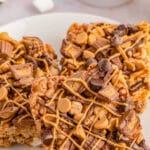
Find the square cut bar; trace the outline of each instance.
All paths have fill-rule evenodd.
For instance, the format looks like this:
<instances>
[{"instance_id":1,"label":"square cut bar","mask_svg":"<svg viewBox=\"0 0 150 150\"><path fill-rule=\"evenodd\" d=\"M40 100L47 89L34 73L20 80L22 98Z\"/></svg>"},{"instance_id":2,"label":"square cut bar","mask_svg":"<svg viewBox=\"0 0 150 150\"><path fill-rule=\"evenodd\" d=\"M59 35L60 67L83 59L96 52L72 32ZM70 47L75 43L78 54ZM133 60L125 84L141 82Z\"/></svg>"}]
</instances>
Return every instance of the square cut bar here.
<instances>
[{"instance_id":1,"label":"square cut bar","mask_svg":"<svg viewBox=\"0 0 150 150\"><path fill-rule=\"evenodd\" d=\"M92 61L95 64L89 63L86 69L80 70L68 77L64 76L53 76L48 78L44 77L39 78L35 80L32 85L30 99L30 106L31 112L35 121L36 126L38 134L41 139L46 150L107 150L130 150L135 149L148 150L145 145L145 141L141 131L142 127L141 128L140 120L131 103L131 99L129 93L128 87L125 80L122 75L122 71L118 69L115 65L108 61L107 61L109 68L105 69L105 71L99 69L99 65ZM100 79L103 82L99 82Z\"/></svg>"},{"instance_id":2,"label":"square cut bar","mask_svg":"<svg viewBox=\"0 0 150 150\"><path fill-rule=\"evenodd\" d=\"M145 22L141 22L143 23L132 25L120 25L104 23L77 24L77 23L72 24L69 28L65 38L62 43L62 46L60 50L63 56L61 60L62 68L61 75L70 75L78 70L83 70L86 63L92 59L96 59L99 63L102 59L107 59L121 70L124 77L128 86L129 92L132 97L132 103L134 103L136 112L143 112L146 105L148 94L149 96L150 70L150 25ZM99 68L102 69L108 68L104 64L104 68Z\"/></svg>"},{"instance_id":3,"label":"square cut bar","mask_svg":"<svg viewBox=\"0 0 150 150\"><path fill-rule=\"evenodd\" d=\"M16 41L10 37L9 37L7 33L0 33L0 147L6 147L16 143L25 144L33 146L37 146L41 145L40 139L38 138L37 133L32 115L30 111L29 102L30 87L34 79L39 77L46 76L57 75L59 72L57 65L57 59L56 55L50 45L43 43L39 38L35 37L24 37L20 42Z\"/></svg>"}]
</instances>

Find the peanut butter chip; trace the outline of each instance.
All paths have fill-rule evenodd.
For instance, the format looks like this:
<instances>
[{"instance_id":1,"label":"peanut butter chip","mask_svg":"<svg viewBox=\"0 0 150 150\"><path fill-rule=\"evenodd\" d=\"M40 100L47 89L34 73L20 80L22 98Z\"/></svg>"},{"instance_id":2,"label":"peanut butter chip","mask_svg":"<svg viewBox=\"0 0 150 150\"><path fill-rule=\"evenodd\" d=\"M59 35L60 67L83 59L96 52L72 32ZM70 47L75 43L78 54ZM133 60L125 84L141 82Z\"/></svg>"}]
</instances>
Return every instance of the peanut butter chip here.
<instances>
[{"instance_id":1,"label":"peanut butter chip","mask_svg":"<svg viewBox=\"0 0 150 150\"><path fill-rule=\"evenodd\" d=\"M58 100L58 110L63 113L67 113L71 108L71 103L69 99L65 98L63 100L62 98L59 102Z\"/></svg>"},{"instance_id":2,"label":"peanut butter chip","mask_svg":"<svg viewBox=\"0 0 150 150\"><path fill-rule=\"evenodd\" d=\"M96 36L94 34L90 34L88 38L88 44L91 45L93 44L96 39Z\"/></svg>"},{"instance_id":3,"label":"peanut butter chip","mask_svg":"<svg viewBox=\"0 0 150 150\"><path fill-rule=\"evenodd\" d=\"M73 101L71 104L71 110L68 112L73 115L81 113L82 111L83 106L82 105L80 102Z\"/></svg>"},{"instance_id":4,"label":"peanut butter chip","mask_svg":"<svg viewBox=\"0 0 150 150\"><path fill-rule=\"evenodd\" d=\"M79 44L86 44L87 42L88 37L86 32L81 32L83 33L78 34L76 38L76 43Z\"/></svg>"},{"instance_id":5,"label":"peanut butter chip","mask_svg":"<svg viewBox=\"0 0 150 150\"><path fill-rule=\"evenodd\" d=\"M8 92L6 88L5 87L1 87L0 90L0 100L4 100L7 96Z\"/></svg>"}]
</instances>

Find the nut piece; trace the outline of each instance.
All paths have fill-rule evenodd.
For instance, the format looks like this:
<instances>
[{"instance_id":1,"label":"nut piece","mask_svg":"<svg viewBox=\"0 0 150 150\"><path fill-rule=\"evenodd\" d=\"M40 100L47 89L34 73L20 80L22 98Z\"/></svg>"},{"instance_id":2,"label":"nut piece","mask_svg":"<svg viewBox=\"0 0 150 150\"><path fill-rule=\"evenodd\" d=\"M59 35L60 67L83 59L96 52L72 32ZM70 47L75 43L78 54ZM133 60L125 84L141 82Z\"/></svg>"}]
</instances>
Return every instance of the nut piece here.
<instances>
[{"instance_id":1,"label":"nut piece","mask_svg":"<svg viewBox=\"0 0 150 150\"><path fill-rule=\"evenodd\" d=\"M103 118L99 120L94 124L94 128L97 129L103 129L108 127L108 119L105 117L103 117Z\"/></svg>"},{"instance_id":2,"label":"nut piece","mask_svg":"<svg viewBox=\"0 0 150 150\"><path fill-rule=\"evenodd\" d=\"M94 34L90 34L88 38L88 43L89 45L93 45L93 44L96 40L96 36Z\"/></svg>"},{"instance_id":3,"label":"nut piece","mask_svg":"<svg viewBox=\"0 0 150 150\"><path fill-rule=\"evenodd\" d=\"M8 71L9 71L10 67L10 62L6 61L6 62L0 64L0 74L5 73Z\"/></svg>"},{"instance_id":4,"label":"nut piece","mask_svg":"<svg viewBox=\"0 0 150 150\"><path fill-rule=\"evenodd\" d=\"M95 107L94 109L94 113L97 117L98 114L100 120L102 118L107 114L107 111L103 108L99 107Z\"/></svg>"},{"instance_id":5,"label":"nut piece","mask_svg":"<svg viewBox=\"0 0 150 150\"><path fill-rule=\"evenodd\" d=\"M39 93L43 95L43 93L44 95L47 90L47 79L45 77L41 77L41 78L36 79L33 83L31 90L33 93Z\"/></svg>"},{"instance_id":6,"label":"nut piece","mask_svg":"<svg viewBox=\"0 0 150 150\"><path fill-rule=\"evenodd\" d=\"M27 64L13 65L11 66L11 70L14 76L17 80L23 78L32 77L33 75L33 64L31 63L25 63Z\"/></svg>"},{"instance_id":7,"label":"nut piece","mask_svg":"<svg viewBox=\"0 0 150 150\"><path fill-rule=\"evenodd\" d=\"M18 58L15 63L18 64L25 64L26 62L26 60L25 59L21 57L22 58Z\"/></svg>"},{"instance_id":8,"label":"nut piece","mask_svg":"<svg viewBox=\"0 0 150 150\"><path fill-rule=\"evenodd\" d=\"M58 100L58 105L57 106L59 111L63 113L67 113L71 108L71 103L69 99L68 98L65 98L61 99L59 102Z\"/></svg>"},{"instance_id":9,"label":"nut piece","mask_svg":"<svg viewBox=\"0 0 150 150\"><path fill-rule=\"evenodd\" d=\"M92 124L95 118L95 115L90 115L92 116L89 116L85 119L84 124L88 126Z\"/></svg>"},{"instance_id":10,"label":"nut piece","mask_svg":"<svg viewBox=\"0 0 150 150\"><path fill-rule=\"evenodd\" d=\"M74 131L73 133L74 135L82 140L84 140L86 137L86 135L82 126L80 125L78 125Z\"/></svg>"},{"instance_id":11,"label":"nut piece","mask_svg":"<svg viewBox=\"0 0 150 150\"><path fill-rule=\"evenodd\" d=\"M0 100L4 100L7 96L8 92L6 88L5 87L1 87L0 90Z\"/></svg>"},{"instance_id":12,"label":"nut piece","mask_svg":"<svg viewBox=\"0 0 150 150\"><path fill-rule=\"evenodd\" d=\"M70 109L69 113L73 115L81 113L83 108L82 104L80 102L72 101L71 105L71 109Z\"/></svg>"},{"instance_id":13,"label":"nut piece","mask_svg":"<svg viewBox=\"0 0 150 150\"><path fill-rule=\"evenodd\" d=\"M119 150L126 150L126 148L121 148L127 146L126 143L122 142L117 143L119 144L123 147L116 149Z\"/></svg>"},{"instance_id":14,"label":"nut piece","mask_svg":"<svg viewBox=\"0 0 150 150\"><path fill-rule=\"evenodd\" d=\"M36 79L37 77L41 77L44 76L44 73L38 66L35 71L35 75Z\"/></svg>"},{"instance_id":15,"label":"nut piece","mask_svg":"<svg viewBox=\"0 0 150 150\"><path fill-rule=\"evenodd\" d=\"M84 114L83 113L79 113L79 114L74 115L74 119L78 121L82 118Z\"/></svg>"}]
</instances>

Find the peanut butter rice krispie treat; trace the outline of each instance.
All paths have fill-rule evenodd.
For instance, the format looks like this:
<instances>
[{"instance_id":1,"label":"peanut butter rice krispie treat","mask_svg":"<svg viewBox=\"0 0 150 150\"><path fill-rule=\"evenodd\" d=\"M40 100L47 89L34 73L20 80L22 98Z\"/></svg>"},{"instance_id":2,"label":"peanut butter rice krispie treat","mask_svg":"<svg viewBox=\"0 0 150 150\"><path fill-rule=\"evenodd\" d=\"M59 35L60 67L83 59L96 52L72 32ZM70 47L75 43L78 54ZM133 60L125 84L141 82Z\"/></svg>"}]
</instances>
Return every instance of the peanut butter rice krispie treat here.
<instances>
[{"instance_id":1,"label":"peanut butter rice krispie treat","mask_svg":"<svg viewBox=\"0 0 150 150\"><path fill-rule=\"evenodd\" d=\"M40 145L40 141L37 137L37 134L34 121L31 114L29 104L29 99L30 89L33 79L44 76L58 75L58 70L57 65L56 56L52 48L48 44L44 44L39 38L35 37L24 37L20 42L16 41L10 37L9 37L7 33L1 33L0 36L0 146L9 146L14 143L26 144L35 146Z\"/></svg>"},{"instance_id":2,"label":"peanut butter rice krispie treat","mask_svg":"<svg viewBox=\"0 0 150 150\"><path fill-rule=\"evenodd\" d=\"M139 118L133 108L132 102L129 94L128 87L121 70L113 64L107 59L101 59L98 64L94 58L91 60L86 62L84 69L80 70L68 77L62 76L42 77L34 80L31 90L30 101L30 108L36 124L37 131L42 140L44 146L46 150L149 150L146 147L144 138L141 132L142 129Z\"/></svg>"},{"instance_id":3,"label":"peanut butter rice krispie treat","mask_svg":"<svg viewBox=\"0 0 150 150\"><path fill-rule=\"evenodd\" d=\"M117 66L124 76L129 90L129 92L132 98L132 102L136 105L135 110L138 112L143 112L146 104L147 98L149 94L150 70L150 24L144 22L134 25L119 25L103 23L80 24L72 24L68 31L65 39L63 40L61 50L60 50L63 56L61 61L62 65L62 70L61 75L70 75L78 70L82 70L87 62L93 59L100 61L103 59L108 59L112 63ZM117 75L120 76L120 74Z\"/></svg>"}]
</instances>

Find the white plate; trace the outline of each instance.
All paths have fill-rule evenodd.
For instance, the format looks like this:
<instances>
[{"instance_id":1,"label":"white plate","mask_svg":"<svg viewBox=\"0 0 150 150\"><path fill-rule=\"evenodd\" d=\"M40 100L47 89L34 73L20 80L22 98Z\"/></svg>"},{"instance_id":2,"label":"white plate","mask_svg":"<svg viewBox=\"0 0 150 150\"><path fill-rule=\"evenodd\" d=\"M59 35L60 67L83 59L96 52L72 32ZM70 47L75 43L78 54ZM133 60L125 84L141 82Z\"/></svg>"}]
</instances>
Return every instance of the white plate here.
<instances>
[{"instance_id":1,"label":"white plate","mask_svg":"<svg viewBox=\"0 0 150 150\"><path fill-rule=\"evenodd\" d=\"M0 32L4 31L9 33L12 37L19 40L20 39L24 36L31 35L35 36L39 36L42 40L51 44L57 52L59 55L59 50L61 45L62 39L65 35L68 28L73 22L87 23L99 21L102 22L117 23L116 21L109 19L103 17L85 14L73 13L52 13L50 14L40 15L27 18L19 20L1 27L0 28ZM149 105L144 113L141 118L142 118L143 132L145 136L147 142L150 143L150 102ZM2 150L28 150L26 149L32 150L34 149L39 150L39 148L29 148L24 146L16 145L16 146L9 148L0 148Z\"/></svg>"}]
</instances>

